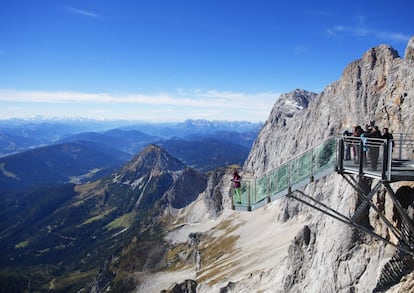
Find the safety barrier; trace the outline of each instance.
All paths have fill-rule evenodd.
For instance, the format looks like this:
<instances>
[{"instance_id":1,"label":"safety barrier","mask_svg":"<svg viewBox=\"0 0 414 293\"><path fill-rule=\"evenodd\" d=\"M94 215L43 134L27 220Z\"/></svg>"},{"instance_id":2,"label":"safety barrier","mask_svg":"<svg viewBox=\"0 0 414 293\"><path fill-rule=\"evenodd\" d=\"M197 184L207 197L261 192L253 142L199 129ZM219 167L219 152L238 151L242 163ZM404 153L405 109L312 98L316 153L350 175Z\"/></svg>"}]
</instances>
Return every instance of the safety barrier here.
<instances>
[{"instance_id":1,"label":"safety barrier","mask_svg":"<svg viewBox=\"0 0 414 293\"><path fill-rule=\"evenodd\" d=\"M240 210L250 210L255 209L271 201L286 195L294 188L299 188L304 186L318 177L334 171L334 166L337 160L336 155L337 142L335 138L331 137L319 145L305 152L298 155L276 168L266 173L262 176L253 179L243 178L241 186L241 202L233 206ZM240 202L233 192L233 203Z\"/></svg>"},{"instance_id":2,"label":"safety barrier","mask_svg":"<svg viewBox=\"0 0 414 293\"><path fill-rule=\"evenodd\" d=\"M311 182L336 170L340 173L352 173L379 179L385 181L414 180L414 135L396 134L393 140L346 136L329 138L319 145L298 155L274 169L257 178L243 178L241 185L241 199L237 198L232 192L233 209L250 211L288 194L292 191L303 187Z\"/></svg>"},{"instance_id":3,"label":"safety barrier","mask_svg":"<svg viewBox=\"0 0 414 293\"><path fill-rule=\"evenodd\" d=\"M338 143L338 169L339 173L352 173L357 174L390 182L395 181L400 181L406 179L411 180L414 175L414 165L411 164L414 162L414 140L412 135L402 134L398 134L394 140L390 140L378 138L360 137L346 136L340 139Z\"/></svg>"}]
</instances>

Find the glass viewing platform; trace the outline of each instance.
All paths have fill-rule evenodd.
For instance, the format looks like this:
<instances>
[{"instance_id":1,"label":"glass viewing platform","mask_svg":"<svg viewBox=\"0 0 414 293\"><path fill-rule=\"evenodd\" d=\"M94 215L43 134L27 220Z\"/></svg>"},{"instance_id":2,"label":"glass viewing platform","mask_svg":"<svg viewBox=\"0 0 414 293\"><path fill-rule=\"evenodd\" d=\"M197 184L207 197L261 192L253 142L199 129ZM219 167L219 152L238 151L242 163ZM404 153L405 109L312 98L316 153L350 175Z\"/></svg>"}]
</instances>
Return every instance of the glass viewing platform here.
<instances>
[{"instance_id":1,"label":"glass viewing platform","mask_svg":"<svg viewBox=\"0 0 414 293\"><path fill-rule=\"evenodd\" d=\"M287 195L292 191L302 188L311 182L336 171L341 174L355 174L389 182L404 181L414 181L414 135L395 134L392 140L347 136L339 137L331 137L319 145L303 153L296 156L287 162L257 178L242 178L241 191L241 203L237 200L233 191L232 196L232 204L234 209L250 211L258 208L274 200Z\"/></svg>"}]
</instances>

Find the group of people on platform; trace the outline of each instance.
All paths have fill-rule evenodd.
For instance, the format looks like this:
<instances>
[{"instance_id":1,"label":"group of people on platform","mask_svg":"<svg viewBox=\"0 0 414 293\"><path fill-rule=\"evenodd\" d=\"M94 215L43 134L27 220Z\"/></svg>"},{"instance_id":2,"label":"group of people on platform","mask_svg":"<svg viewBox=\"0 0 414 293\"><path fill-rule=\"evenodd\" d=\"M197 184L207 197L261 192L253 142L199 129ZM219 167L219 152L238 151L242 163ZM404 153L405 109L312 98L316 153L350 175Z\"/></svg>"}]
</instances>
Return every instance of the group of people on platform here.
<instances>
[{"instance_id":1,"label":"group of people on platform","mask_svg":"<svg viewBox=\"0 0 414 293\"><path fill-rule=\"evenodd\" d=\"M345 160L351 160L351 148L353 151L353 155L354 163L358 164L360 161L360 155L362 154L363 163L366 168L368 162L367 157L368 156L370 160L372 169L377 170L380 146L380 141L367 143L367 139L386 139L390 143L392 148L394 146L393 135L390 133L388 128L384 127L382 134L377 125L375 125L375 121L372 120L368 125L367 123L364 130L360 125L355 126L353 132L345 131L342 135L350 137L357 137L358 139L352 143L347 143L345 150ZM235 204L241 204L241 177L237 171L233 171L233 178L231 179L235 194ZM361 145L362 147L362 153L361 150Z\"/></svg>"},{"instance_id":2,"label":"group of people on platform","mask_svg":"<svg viewBox=\"0 0 414 293\"><path fill-rule=\"evenodd\" d=\"M367 165L367 152L371 163L371 167L373 170L377 170L378 161L379 155L379 149L380 141L373 140L369 145L367 142L368 139L386 139L394 145L393 139L393 135L390 133L388 128L383 128L383 132L382 134L377 125L375 125L375 121L370 121L370 124L366 124L365 130L359 125L355 126L353 133L346 131L344 132L344 136L358 137L358 141L352 144L348 143L345 150L345 160L351 160L351 147L354 155L354 163L359 163L360 159L360 154L362 154L363 163L366 168ZM361 146L360 141L362 141L362 153L360 148Z\"/></svg>"}]
</instances>

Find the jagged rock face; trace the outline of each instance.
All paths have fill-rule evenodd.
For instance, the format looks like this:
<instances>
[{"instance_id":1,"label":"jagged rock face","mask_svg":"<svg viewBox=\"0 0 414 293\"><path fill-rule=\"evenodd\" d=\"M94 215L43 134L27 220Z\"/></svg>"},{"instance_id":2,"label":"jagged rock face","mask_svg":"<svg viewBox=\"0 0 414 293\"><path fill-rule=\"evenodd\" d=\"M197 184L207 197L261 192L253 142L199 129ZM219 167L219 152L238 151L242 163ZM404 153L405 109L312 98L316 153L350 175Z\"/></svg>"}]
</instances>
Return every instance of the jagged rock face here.
<instances>
[{"instance_id":1,"label":"jagged rock face","mask_svg":"<svg viewBox=\"0 0 414 293\"><path fill-rule=\"evenodd\" d=\"M231 168L221 168L214 171L209 174L208 180L205 192L204 201L207 207L208 212L210 217L216 218L223 209L224 206L231 206L231 201L228 195L230 187L229 187L232 176L234 169L230 167Z\"/></svg>"},{"instance_id":2,"label":"jagged rock face","mask_svg":"<svg viewBox=\"0 0 414 293\"><path fill-rule=\"evenodd\" d=\"M182 208L186 206L196 199L201 192L206 189L207 178L202 174L190 168L186 168L184 172L175 180L173 184L170 188L167 193L168 202L170 203L172 207L177 209Z\"/></svg>"},{"instance_id":3,"label":"jagged rock face","mask_svg":"<svg viewBox=\"0 0 414 293\"><path fill-rule=\"evenodd\" d=\"M336 112L338 113L337 117L329 117L329 124L333 126L339 132L346 129L351 130L352 126L357 125L363 126L371 120L375 120L377 125L381 127L388 127L395 132L411 131L409 127L413 122L411 112L413 104L414 87L413 74L413 66L399 57L397 52L388 46L382 45L366 52L361 59L353 62L344 70L341 80L327 87L322 94L317 107L330 106L325 102L329 101L331 106L326 109L332 114Z\"/></svg>"},{"instance_id":4,"label":"jagged rock face","mask_svg":"<svg viewBox=\"0 0 414 293\"><path fill-rule=\"evenodd\" d=\"M293 122L299 119L291 121L295 117L303 117L303 114L310 104L317 96L318 94L298 89L290 93L281 95L274 105L270 115L254 143L251 151L243 169L245 177L253 176L259 176L268 170L275 168L278 165L285 161L297 151L297 147L296 143L290 143L295 141L297 132L296 127L302 128L303 125L296 126ZM280 152L284 149L284 153ZM305 118L303 123L306 123Z\"/></svg>"},{"instance_id":5,"label":"jagged rock face","mask_svg":"<svg viewBox=\"0 0 414 293\"><path fill-rule=\"evenodd\" d=\"M343 72L341 79L326 87L320 95L303 92L309 99L308 107L293 109L289 107L290 99L297 91L279 98L252 148L251 152L243 167L242 176L259 176L309 148L317 145L329 136L341 134L345 130L352 130L355 125L363 126L373 119L380 128L389 127L392 132L412 133L414 122L414 37L407 46L404 59L400 58L395 50L388 46L382 45L368 50L361 58L348 65ZM301 206L296 202L286 200L286 211L290 211L289 218L299 213L307 215L311 222L291 246L290 255L287 261L287 270L283 278L283 289L287 292L303 292L304 287L309 292L329 291L334 292L367 292L376 287L382 268L392 256L392 252L382 243L358 234L347 226L324 215L317 211ZM308 186L305 192L347 215L352 215L357 203L357 193L338 175L333 175ZM372 213L370 219L377 232L389 237ZM390 198L384 205L392 205ZM385 211L388 215L392 217L392 211Z\"/></svg>"},{"instance_id":6,"label":"jagged rock face","mask_svg":"<svg viewBox=\"0 0 414 293\"><path fill-rule=\"evenodd\" d=\"M414 107L414 65L412 61L414 52L414 37L407 47L405 59L401 59L396 51L389 46L381 45L371 49L363 55L361 59L355 61L348 65L344 71L340 80L333 83L325 88L321 95L297 90L281 97L277 100L269 117L258 136L243 167L244 174L259 176L284 162L293 156L318 144L324 139L330 136L341 133L345 130L353 131L353 126L358 125L364 126L373 119L380 128L387 127L393 132L412 132L411 128L414 123L414 118L412 114ZM292 107L298 95L310 103L307 108L304 102L298 107Z\"/></svg>"},{"instance_id":7,"label":"jagged rock face","mask_svg":"<svg viewBox=\"0 0 414 293\"><path fill-rule=\"evenodd\" d=\"M414 62L414 38L412 38L409 42L405 51L404 60L409 64L413 64Z\"/></svg>"}]
</instances>

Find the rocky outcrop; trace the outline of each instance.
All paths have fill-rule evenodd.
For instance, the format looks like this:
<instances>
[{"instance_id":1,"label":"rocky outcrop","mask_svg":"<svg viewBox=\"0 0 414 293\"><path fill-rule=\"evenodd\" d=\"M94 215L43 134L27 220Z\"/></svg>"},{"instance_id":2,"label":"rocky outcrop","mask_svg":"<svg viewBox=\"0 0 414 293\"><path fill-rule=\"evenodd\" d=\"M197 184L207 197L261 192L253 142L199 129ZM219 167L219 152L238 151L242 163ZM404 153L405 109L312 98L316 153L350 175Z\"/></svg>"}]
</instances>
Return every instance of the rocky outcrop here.
<instances>
[{"instance_id":1,"label":"rocky outcrop","mask_svg":"<svg viewBox=\"0 0 414 293\"><path fill-rule=\"evenodd\" d=\"M414 38L412 38L409 42L405 51L404 59L407 64L413 64L414 62Z\"/></svg>"},{"instance_id":2,"label":"rocky outcrop","mask_svg":"<svg viewBox=\"0 0 414 293\"><path fill-rule=\"evenodd\" d=\"M289 158L298 151L298 139L297 134L299 129L307 128L307 118L304 114L309 105L317 96L318 94L298 89L290 93L281 95L275 104L268 118L254 143L244 166L243 171L245 177L254 177L262 175L266 171L274 168ZM293 124L301 119L297 117L301 117L303 123L300 125Z\"/></svg>"},{"instance_id":3,"label":"rocky outcrop","mask_svg":"<svg viewBox=\"0 0 414 293\"><path fill-rule=\"evenodd\" d=\"M386 45L381 45L367 51L361 58L348 65L343 72L341 79L326 87L320 95L303 92L309 102L307 107L291 107L292 103L288 97L295 96L296 91L279 98L257 139L243 167L243 173L256 177L272 169L296 155L323 141L327 137L339 134L346 130L351 130L356 125L364 125L373 119L380 128L387 127L394 132L411 132L414 121L414 37L408 44L404 59L399 57L398 52ZM288 270L283 278L284 291L301 292L305 289L310 292L330 291L335 292L372 291L377 285L381 275L381 270L393 255L385 244L355 232L347 226L306 207L297 208L299 203L285 200L285 211L296 211L288 216L293 217L301 214L309 216L309 224L292 244L287 262ZM339 176L333 175L307 186L305 191L345 214L352 214L358 202L357 193ZM373 214L366 214L366 218L374 228L386 237L391 237ZM385 199L385 213L392 218L391 199ZM304 233L308 228L311 232L310 242L306 244Z\"/></svg>"},{"instance_id":4,"label":"rocky outcrop","mask_svg":"<svg viewBox=\"0 0 414 293\"><path fill-rule=\"evenodd\" d=\"M230 179L231 181L233 171L239 167L237 166L233 166L235 167L221 168L209 173L207 185L205 192L204 201L207 207L208 212L210 217L216 218L223 209L225 207L231 207L231 201L228 195L231 191L230 190Z\"/></svg>"}]
</instances>

